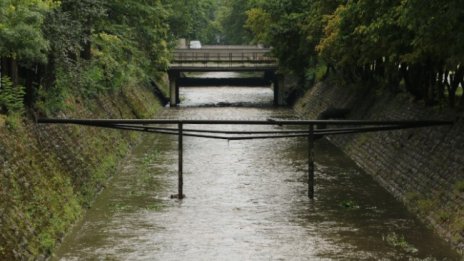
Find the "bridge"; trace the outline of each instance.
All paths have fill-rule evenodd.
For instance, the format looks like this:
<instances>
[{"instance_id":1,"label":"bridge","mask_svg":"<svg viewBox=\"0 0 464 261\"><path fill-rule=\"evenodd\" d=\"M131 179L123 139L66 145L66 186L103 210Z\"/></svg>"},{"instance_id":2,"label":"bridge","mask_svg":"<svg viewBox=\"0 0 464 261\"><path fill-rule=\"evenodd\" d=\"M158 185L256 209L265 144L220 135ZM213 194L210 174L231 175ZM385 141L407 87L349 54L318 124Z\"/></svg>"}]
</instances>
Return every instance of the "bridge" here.
<instances>
[{"instance_id":1,"label":"bridge","mask_svg":"<svg viewBox=\"0 0 464 261\"><path fill-rule=\"evenodd\" d=\"M280 94L283 87L284 77L276 73L278 67L278 63L277 59L271 56L271 49L254 46L207 46L197 49L178 48L173 53L173 57L168 69L170 88L170 103L171 107L175 107L180 102L179 95L179 86L186 86L235 85L256 86L271 85L274 91L274 105L282 105L283 101ZM244 72L263 72L263 76L258 78L233 78L225 79L191 78L185 77L184 73L193 72L225 72L223 71Z\"/></svg>"}]
</instances>

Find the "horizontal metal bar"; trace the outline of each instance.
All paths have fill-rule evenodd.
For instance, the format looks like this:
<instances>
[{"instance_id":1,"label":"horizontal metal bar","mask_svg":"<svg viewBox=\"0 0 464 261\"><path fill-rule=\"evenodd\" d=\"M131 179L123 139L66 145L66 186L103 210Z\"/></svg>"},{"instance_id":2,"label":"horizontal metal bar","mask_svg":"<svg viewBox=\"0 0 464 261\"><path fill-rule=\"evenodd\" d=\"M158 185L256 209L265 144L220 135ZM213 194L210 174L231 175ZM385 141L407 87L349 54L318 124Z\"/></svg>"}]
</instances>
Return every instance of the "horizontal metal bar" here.
<instances>
[{"instance_id":1,"label":"horizontal metal bar","mask_svg":"<svg viewBox=\"0 0 464 261\"><path fill-rule=\"evenodd\" d=\"M391 125L393 126L375 127L365 127L347 128L317 129L313 132L317 134L329 135L333 135L333 133L337 133L341 132L346 133L353 133L366 131L387 130L403 129L412 128L418 128L415 126L409 126ZM299 130L277 131L234 131L214 130L192 129L184 129L183 128L184 132L199 133L227 134L243 135L264 134L304 134L308 132L307 130ZM168 128L152 127L144 126L143 128L147 130L173 131L177 131L177 128ZM117 124L117 126L128 127L141 127L134 125L123 125Z\"/></svg>"},{"instance_id":2,"label":"horizontal metal bar","mask_svg":"<svg viewBox=\"0 0 464 261\"><path fill-rule=\"evenodd\" d=\"M345 129L344 128L338 129L316 130L314 132L315 139L324 136L342 135L351 134L356 134L373 132L388 131L406 129L415 128L428 127L426 126L402 126L397 125L397 126L372 127L351 128ZM260 139L283 138L307 137L310 135L306 130L306 134L285 135L273 136L260 136L238 137L233 137L229 140L245 140Z\"/></svg>"},{"instance_id":3,"label":"horizontal metal bar","mask_svg":"<svg viewBox=\"0 0 464 261\"><path fill-rule=\"evenodd\" d=\"M137 119L46 119L42 118L37 121L38 123L59 124L98 124L102 125L109 124L142 124L146 125L153 124L179 124L179 123L191 125L296 125L294 126L303 125L316 125L320 124L339 125L390 125L413 126L424 126L447 125L452 125L454 121L445 121L435 120L431 121L423 120L419 121L409 120L379 121L365 120L275 120L271 119L265 120L185 120L163 119L143 119L145 120Z\"/></svg>"},{"instance_id":4,"label":"horizontal metal bar","mask_svg":"<svg viewBox=\"0 0 464 261\"><path fill-rule=\"evenodd\" d=\"M159 130L152 128L143 127L129 126L111 125L79 124L80 125L93 127L97 127L111 129L142 132L153 133L169 135L178 135L178 130L172 131ZM183 136L202 138L214 139L229 140L229 138L228 137L209 135L204 135L185 133L184 131Z\"/></svg>"},{"instance_id":5,"label":"horizontal metal bar","mask_svg":"<svg viewBox=\"0 0 464 261\"><path fill-rule=\"evenodd\" d=\"M400 125L394 125L390 126L368 127L349 128L329 129L319 129L314 132L323 135L329 135L350 134L363 133L370 132L386 131L393 130L398 130L405 129L418 128L429 127L425 125L421 126L408 125L410 126Z\"/></svg>"},{"instance_id":6,"label":"horizontal metal bar","mask_svg":"<svg viewBox=\"0 0 464 261\"><path fill-rule=\"evenodd\" d=\"M283 134L302 133L307 133L307 131L300 130L278 131L232 131L214 130L192 129L183 129L184 132L203 133L225 134L249 135L256 134ZM168 128L152 127L148 127L146 126L142 128L153 130L172 131L177 131L177 128ZM141 126L131 125L125 125L117 124L117 126L134 127L139 127Z\"/></svg>"},{"instance_id":7,"label":"horizontal metal bar","mask_svg":"<svg viewBox=\"0 0 464 261\"><path fill-rule=\"evenodd\" d=\"M319 138L323 136L327 136L347 134L352 134L383 131L413 128L417 128L413 126L385 126L381 127L372 127L350 128L314 130L314 134L315 138ZM191 134L192 130L188 130L183 133L184 136L191 137L226 140L233 141L244 140L267 139L295 138L298 137L306 137L310 134L306 131L299 131L300 134L282 135L247 136L247 137L218 136L212 135ZM173 135L178 135L178 129L145 127L141 126L119 125L91 125L83 124L81 125L114 129L134 131ZM239 133L227 132L231 134L242 134L244 133ZM250 132L249 134L256 134L260 132ZM284 132L275 132L276 135Z\"/></svg>"},{"instance_id":8,"label":"horizontal metal bar","mask_svg":"<svg viewBox=\"0 0 464 261\"><path fill-rule=\"evenodd\" d=\"M194 134L188 133L183 129L183 136L192 137L202 138L215 139L227 140L231 141L236 140L241 140L264 139L277 139L282 138L301 137L305 137L309 134L285 135L276 135L258 136L240 137L222 136L208 135ZM155 130L151 128L141 127L134 127L114 125L104 125L103 128L109 128L114 129L127 130L145 132L162 134L173 135L178 135L178 131L169 131ZM314 134L317 137L323 135Z\"/></svg>"}]
</instances>

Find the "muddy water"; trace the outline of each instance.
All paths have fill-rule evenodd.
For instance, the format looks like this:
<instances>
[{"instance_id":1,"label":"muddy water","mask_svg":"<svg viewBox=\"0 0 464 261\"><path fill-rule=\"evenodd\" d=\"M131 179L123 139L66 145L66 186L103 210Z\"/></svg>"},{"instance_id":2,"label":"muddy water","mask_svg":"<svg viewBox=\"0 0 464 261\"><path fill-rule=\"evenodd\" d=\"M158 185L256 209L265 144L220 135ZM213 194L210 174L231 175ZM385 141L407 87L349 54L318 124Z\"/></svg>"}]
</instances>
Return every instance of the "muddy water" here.
<instances>
[{"instance_id":1,"label":"muddy water","mask_svg":"<svg viewBox=\"0 0 464 261\"><path fill-rule=\"evenodd\" d=\"M310 201L307 197L306 171L307 167L306 139L263 140L231 142L193 138L184 138L185 199L181 201L169 198L176 193L177 179L177 146L175 137L147 135L145 141L123 165L121 170L87 213L83 220L65 240L55 256L55 260L424 260L460 260L447 245L417 221L397 202L337 149L324 140L316 141L316 200ZM272 104L272 91L268 88L208 88L181 89L182 107L175 109L166 109L161 116L167 118L202 119L259 119L292 117L292 111L262 106ZM251 104L255 102L258 107L201 107L205 104ZM223 126L222 129L237 130L245 127ZM274 127L252 127L256 129L271 129Z\"/></svg>"}]
</instances>

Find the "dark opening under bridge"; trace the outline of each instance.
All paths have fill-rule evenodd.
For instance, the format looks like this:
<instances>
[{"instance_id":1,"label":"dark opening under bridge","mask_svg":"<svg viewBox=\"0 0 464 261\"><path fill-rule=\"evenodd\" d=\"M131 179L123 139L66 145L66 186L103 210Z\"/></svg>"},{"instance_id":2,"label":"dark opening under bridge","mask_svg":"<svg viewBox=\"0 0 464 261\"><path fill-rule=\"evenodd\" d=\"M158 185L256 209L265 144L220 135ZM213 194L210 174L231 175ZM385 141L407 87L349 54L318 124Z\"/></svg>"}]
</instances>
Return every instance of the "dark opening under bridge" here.
<instances>
[{"instance_id":1,"label":"dark opening under bridge","mask_svg":"<svg viewBox=\"0 0 464 261\"><path fill-rule=\"evenodd\" d=\"M355 120L276 120L272 119L262 120L175 120L158 119L146 120L114 119L39 119L37 123L58 124L71 124L104 128L172 135L178 136L178 193L172 197L181 199L184 197L183 190L183 136L191 137L228 140L229 141L242 140L265 139L274 139L304 137L308 137L308 195L310 199L314 198L315 175L314 154L314 140L324 136L341 135L385 131L448 125L452 125L453 121L377 121ZM242 125L249 126L253 125L272 126L284 126L288 128L284 130L268 131L230 131L199 129L191 129L183 128L187 125ZM327 128L317 129L316 126L331 126ZM307 129L302 129L302 127L307 127Z\"/></svg>"},{"instance_id":2,"label":"dark opening under bridge","mask_svg":"<svg viewBox=\"0 0 464 261\"><path fill-rule=\"evenodd\" d=\"M168 70L170 86L170 104L173 108L180 102L179 95L179 86L207 86L230 85L255 86L272 85L274 92L274 105L279 105L283 104L281 95L284 77L276 73L278 66L277 59L271 56L271 49L252 46L205 46L204 48L194 49L179 48L174 51L172 60ZM183 77L183 73L194 72L228 72L226 71L239 72L262 72L264 77L258 78L228 78L224 79L204 78L193 78Z\"/></svg>"}]
</instances>

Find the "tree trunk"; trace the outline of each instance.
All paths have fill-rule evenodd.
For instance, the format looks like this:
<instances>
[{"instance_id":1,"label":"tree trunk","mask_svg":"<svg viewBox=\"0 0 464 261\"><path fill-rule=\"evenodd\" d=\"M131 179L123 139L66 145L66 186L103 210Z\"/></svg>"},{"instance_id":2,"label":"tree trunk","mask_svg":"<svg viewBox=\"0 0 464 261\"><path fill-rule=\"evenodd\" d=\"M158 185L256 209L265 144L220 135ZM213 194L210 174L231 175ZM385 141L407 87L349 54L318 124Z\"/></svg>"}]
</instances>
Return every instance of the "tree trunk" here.
<instances>
[{"instance_id":1,"label":"tree trunk","mask_svg":"<svg viewBox=\"0 0 464 261\"><path fill-rule=\"evenodd\" d=\"M463 109L464 107L464 93L463 93L460 100L460 105ZM461 84L462 88L464 88L464 81L462 81Z\"/></svg>"},{"instance_id":2,"label":"tree trunk","mask_svg":"<svg viewBox=\"0 0 464 261\"><path fill-rule=\"evenodd\" d=\"M10 59L6 58L1 58L1 69L2 77L10 77L10 68L8 60Z\"/></svg>"},{"instance_id":3,"label":"tree trunk","mask_svg":"<svg viewBox=\"0 0 464 261\"><path fill-rule=\"evenodd\" d=\"M25 97L25 102L26 106L31 107L32 107L34 100L35 94L35 90L33 84L34 84L34 80L36 75L34 71L30 69L27 69L26 75L26 79L25 90L26 90Z\"/></svg>"},{"instance_id":4,"label":"tree trunk","mask_svg":"<svg viewBox=\"0 0 464 261\"><path fill-rule=\"evenodd\" d=\"M406 66L402 66L402 72L403 78L405 81L406 89L417 99L422 99L424 98L424 94L422 90L423 83L422 85L423 78L421 66L415 65L410 65L408 69L407 70Z\"/></svg>"},{"instance_id":5,"label":"tree trunk","mask_svg":"<svg viewBox=\"0 0 464 261\"><path fill-rule=\"evenodd\" d=\"M424 95L425 99L425 102L427 106L432 106L435 102L435 95L434 90L435 84L435 75L433 67L433 63L431 61L427 61L423 69L423 76L425 80L423 86Z\"/></svg>"},{"instance_id":6,"label":"tree trunk","mask_svg":"<svg viewBox=\"0 0 464 261\"><path fill-rule=\"evenodd\" d=\"M91 40L91 31L90 29L86 29L84 32L85 36L86 34L85 40L83 44L83 49L81 53L81 57L86 60L90 60L91 58L91 49L92 45ZM91 28L90 26L89 28Z\"/></svg>"},{"instance_id":7,"label":"tree trunk","mask_svg":"<svg viewBox=\"0 0 464 261\"><path fill-rule=\"evenodd\" d=\"M462 84L464 76L464 68L463 66L459 66L456 70L454 75L451 79L450 84L450 88L448 89L449 95L449 103L452 108L454 108L456 104L456 92L459 87L460 84ZM462 100L463 102L464 93L461 99L461 105L463 105Z\"/></svg>"},{"instance_id":8,"label":"tree trunk","mask_svg":"<svg viewBox=\"0 0 464 261\"><path fill-rule=\"evenodd\" d=\"M82 55L81 53L82 58L86 60L90 60L92 56L91 55L91 44L90 40L89 40L85 42L83 48Z\"/></svg>"},{"instance_id":9,"label":"tree trunk","mask_svg":"<svg viewBox=\"0 0 464 261\"><path fill-rule=\"evenodd\" d=\"M11 58L10 60L11 76L10 74L11 80L14 86L17 86L19 83L19 73L17 61L16 59Z\"/></svg>"},{"instance_id":10,"label":"tree trunk","mask_svg":"<svg viewBox=\"0 0 464 261\"><path fill-rule=\"evenodd\" d=\"M388 88L392 93L396 93L399 91L399 87L401 80L401 73L398 64L387 62L384 66L384 79L385 83Z\"/></svg>"},{"instance_id":11,"label":"tree trunk","mask_svg":"<svg viewBox=\"0 0 464 261\"><path fill-rule=\"evenodd\" d=\"M1 85L1 81L2 79L5 75L5 69L4 62L4 58L0 57L0 90L2 86Z\"/></svg>"},{"instance_id":12,"label":"tree trunk","mask_svg":"<svg viewBox=\"0 0 464 261\"><path fill-rule=\"evenodd\" d=\"M45 66L44 64L39 65L38 70L38 83L47 89L51 87L55 83L56 77L56 64L55 59L51 53L48 58L48 62Z\"/></svg>"}]
</instances>

